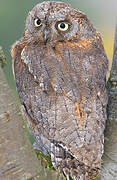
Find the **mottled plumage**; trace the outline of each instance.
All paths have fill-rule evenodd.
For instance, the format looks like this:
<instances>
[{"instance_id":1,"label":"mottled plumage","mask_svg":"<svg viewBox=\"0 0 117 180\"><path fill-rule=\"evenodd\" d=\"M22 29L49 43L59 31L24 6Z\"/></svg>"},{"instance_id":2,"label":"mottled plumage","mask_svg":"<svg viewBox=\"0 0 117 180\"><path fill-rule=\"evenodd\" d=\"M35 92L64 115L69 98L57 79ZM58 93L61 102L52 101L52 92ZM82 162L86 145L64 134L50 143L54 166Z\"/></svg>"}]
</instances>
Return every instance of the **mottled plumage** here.
<instances>
[{"instance_id":1,"label":"mottled plumage","mask_svg":"<svg viewBox=\"0 0 117 180\"><path fill-rule=\"evenodd\" d=\"M14 75L15 75L17 89L21 103L23 106L27 115L28 126L29 126L39 148L44 154L48 153L51 157L52 163L54 167L59 169L69 180L69 175L73 177L76 180L86 180L97 176L100 170L101 164L101 158L103 153L104 137L104 132L106 116L107 95L105 86L106 82L106 77L108 66L108 60L104 50L101 37L85 15L78 10L66 3L49 1L37 4L29 14L26 20L26 25L23 37L13 45L12 51Z\"/></svg>"}]
</instances>

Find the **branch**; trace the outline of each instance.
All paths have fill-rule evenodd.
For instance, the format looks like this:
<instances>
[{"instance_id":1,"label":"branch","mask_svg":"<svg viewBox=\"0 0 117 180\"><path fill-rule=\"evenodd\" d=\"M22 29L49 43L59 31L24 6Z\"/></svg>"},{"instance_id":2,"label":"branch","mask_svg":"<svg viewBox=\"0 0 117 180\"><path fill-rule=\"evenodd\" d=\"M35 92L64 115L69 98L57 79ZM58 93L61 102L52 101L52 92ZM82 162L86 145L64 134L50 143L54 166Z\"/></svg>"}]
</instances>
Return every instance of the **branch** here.
<instances>
[{"instance_id":1,"label":"branch","mask_svg":"<svg viewBox=\"0 0 117 180\"><path fill-rule=\"evenodd\" d=\"M105 133L105 150L103 158L103 165L100 178L102 180L115 180L117 177L117 26L116 24L115 36L114 49L112 66L109 79L107 83L108 97L109 98L108 101L107 113L108 117L106 130Z\"/></svg>"},{"instance_id":2,"label":"branch","mask_svg":"<svg viewBox=\"0 0 117 180\"><path fill-rule=\"evenodd\" d=\"M26 129L22 128L24 127L24 121L23 119L16 99L9 88L7 83L5 79L1 67L0 69L0 180L48 180L56 180L57 174L57 173L44 168L45 167L41 165L41 163L37 158L36 153L33 151L32 146L26 133ZM2 49L0 51L0 61L3 68L3 64L6 64L4 60L5 60Z\"/></svg>"}]
</instances>

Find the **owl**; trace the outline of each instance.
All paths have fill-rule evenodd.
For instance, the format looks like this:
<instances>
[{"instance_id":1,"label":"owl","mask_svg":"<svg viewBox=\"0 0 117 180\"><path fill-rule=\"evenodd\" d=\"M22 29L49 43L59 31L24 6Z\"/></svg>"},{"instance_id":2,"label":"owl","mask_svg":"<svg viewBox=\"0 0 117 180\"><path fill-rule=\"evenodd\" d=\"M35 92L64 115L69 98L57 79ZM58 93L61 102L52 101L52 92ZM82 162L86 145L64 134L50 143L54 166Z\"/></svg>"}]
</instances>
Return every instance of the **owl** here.
<instances>
[{"instance_id":1,"label":"owl","mask_svg":"<svg viewBox=\"0 0 117 180\"><path fill-rule=\"evenodd\" d=\"M29 13L27 17L24 33L20 40L15 43L12 48L13 69L16 85L20 100L27 117L27 123L35 140L39 150L44 154L48 154L51 158L52 163L55 169L57 169L65 176L67 180L71 179L78 180L85 180L94 179L99 174L101 166L101 159L104 149L104 133L106 117L107 96L106 87L106 76L108 68L108 60L104 50L101 37L89 20L87 16L67 3L51 1L47 1L36 5Z\"/></svg>"}]
</instances>

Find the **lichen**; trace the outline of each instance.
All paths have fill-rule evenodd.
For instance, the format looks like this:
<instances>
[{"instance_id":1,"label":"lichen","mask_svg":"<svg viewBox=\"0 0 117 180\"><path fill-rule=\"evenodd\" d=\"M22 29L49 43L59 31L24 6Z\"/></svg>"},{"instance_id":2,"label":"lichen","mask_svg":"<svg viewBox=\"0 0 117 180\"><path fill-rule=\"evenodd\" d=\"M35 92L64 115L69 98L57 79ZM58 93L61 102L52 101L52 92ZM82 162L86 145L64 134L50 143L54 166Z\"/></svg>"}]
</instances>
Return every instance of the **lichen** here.
<instances>
[{"instance_id":1,"label":"lichen","mask_svg":"<svg viewBox=\"0 0 117 180\"><path fill-rule=\"evenodd\" d=\"M0 47L0 64L2 68L3 68L7 63L5 56L3 52L2 47Z\"/></svg>"}]
</instances>

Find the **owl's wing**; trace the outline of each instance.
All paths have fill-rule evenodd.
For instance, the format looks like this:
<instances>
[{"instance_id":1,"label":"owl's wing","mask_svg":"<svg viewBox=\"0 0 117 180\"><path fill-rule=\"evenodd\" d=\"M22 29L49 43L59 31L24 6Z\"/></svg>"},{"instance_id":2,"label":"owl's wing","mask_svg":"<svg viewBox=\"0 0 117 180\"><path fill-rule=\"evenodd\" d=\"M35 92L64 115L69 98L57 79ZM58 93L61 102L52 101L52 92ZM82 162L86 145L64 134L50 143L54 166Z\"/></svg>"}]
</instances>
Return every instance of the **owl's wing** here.
<instances>
[{"instance_id":1,"label":"owl's wing","mask_svg":"<svg viewBox=\"0 0 117 180\"><path fill-rule=\"evenodd\" d=\"M45 65L44 67L43 61L41 64L41 55L43 51L43 48L38 51L38 47L36 53L35 51L35 47L32 48L32 46L27 47L24 41L23 42L22 40L17 42L13 45L11 53L13 61L12 64L14 77L16 81L16 85L20 100L27 117L29 127L32 133L38 144L39 148L44 154L49 153L50 153L50 144L48 139L49 137L49 131L50 127L48 122L48 118L46 112L45 113L47 106L48 108L48 112L51 105L55 100L55 99L54 95L53 97L49 99L48 96L53 90L50 82L50 78L47 71ZM38 56L40 57L38 61Z\"/></svg>"}]
</instances>

